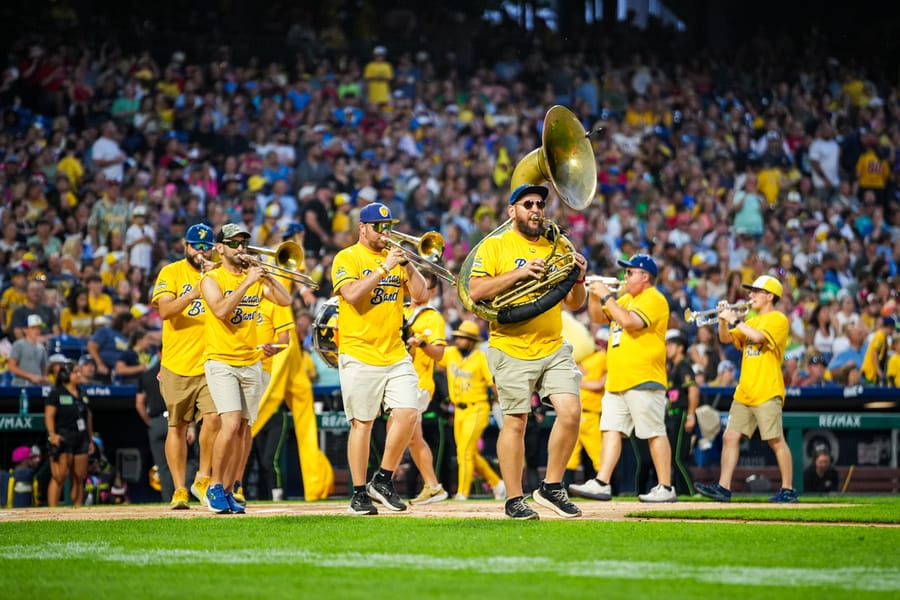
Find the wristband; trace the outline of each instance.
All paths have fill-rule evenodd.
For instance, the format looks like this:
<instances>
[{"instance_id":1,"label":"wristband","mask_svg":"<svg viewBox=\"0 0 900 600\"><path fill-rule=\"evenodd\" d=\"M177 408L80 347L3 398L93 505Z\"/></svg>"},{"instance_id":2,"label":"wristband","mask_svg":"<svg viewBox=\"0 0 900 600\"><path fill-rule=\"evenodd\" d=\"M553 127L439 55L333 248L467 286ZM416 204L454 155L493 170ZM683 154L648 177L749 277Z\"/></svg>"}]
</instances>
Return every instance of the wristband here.
<instances>
[{"instance_id":1,"label":"wristband","mask_svg":"<svg viewBox=\"0 0 900 600\"><path fill-rule=\"evenodd\" d=\"M387 277L389 273L389 272L383 265L379 265L377 268L377 272L378 270L382 275L382 277Z\"/></svg>"},{"instance_id":2,"label":"wristband","mask_svg":"<svg viewBox=\"0 0 900 600\"><path fill-rule=\"evenodd\" d=\"M729 327L729 328L733 329L737 327L740 323L738 320L733 321L728 323Z\"/></svg>"},{"instance_id":3,"label":"wristband","mask_svg":"<svg viewBox=\"0 0 900 600\"><path fill-rule=\"evenodd\" d=\"M582 284L586 281L585 280L584 278L580 279L577 279L575 283L578 284Z\"/></svg>"},{"instance_id":4,"label":"wristband","mask_svg":"<svg viewBox=\"0 0 900 600\"><path fill-rule=\"evenodd\" d=\"M605 305L609 300L614 298L615 297L611 294L607 294L600 299L601 303L601 305Z\"/></svg>"}]
</instances>

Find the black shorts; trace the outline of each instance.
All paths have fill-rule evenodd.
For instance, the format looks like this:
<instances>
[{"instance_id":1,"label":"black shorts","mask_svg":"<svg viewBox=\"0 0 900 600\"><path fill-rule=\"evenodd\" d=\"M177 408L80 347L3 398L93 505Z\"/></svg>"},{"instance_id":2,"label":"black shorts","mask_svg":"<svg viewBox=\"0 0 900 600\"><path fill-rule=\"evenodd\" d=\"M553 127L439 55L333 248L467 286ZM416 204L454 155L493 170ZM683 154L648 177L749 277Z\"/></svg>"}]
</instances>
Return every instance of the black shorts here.
<instances>
[{"instance_id":1,"label":"black shorts","mask_svg":"<svg viewBox=\"0 0 900 600\"><path fill-rule=\"evenodd\" d=\"M88 454L91 439L86 432L75 431L62 431L56 432L62 437L58 447L48 443L48 452L53 459L64 453L76 455L83 454Z\"/></svg>"}]
</instances>

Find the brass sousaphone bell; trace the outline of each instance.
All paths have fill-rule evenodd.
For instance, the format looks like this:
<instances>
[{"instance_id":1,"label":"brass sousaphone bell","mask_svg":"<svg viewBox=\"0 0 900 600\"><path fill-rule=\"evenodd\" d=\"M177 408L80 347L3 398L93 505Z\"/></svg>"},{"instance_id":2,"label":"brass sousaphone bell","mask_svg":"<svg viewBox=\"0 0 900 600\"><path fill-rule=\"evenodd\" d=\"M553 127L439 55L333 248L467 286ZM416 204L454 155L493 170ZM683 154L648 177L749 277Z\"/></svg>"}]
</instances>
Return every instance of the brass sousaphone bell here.
<instances>
[{"instance_id":1,"label":"brass sousaphone bell","mask_svg":"<svg viewBox=\"0 0 900 600\"><path fill-rule=\"evenodd\" d=\"M572 112L563 106L555 105L545 114L542 138L542 146L531 151L516 165L511 178L512 191L522 184L541 185L548 181L562 201L574 210L583 210L591 203L596 193L597 181L596 163L589 135ZM547 258L547 267L543 279L520 283L489 301L473 302L469 290L469 281L474 260L481 245L487 239L504 234L512 227L512 220L508 220L489 234L470 251L463 263L457 279L457 288L460 301L467 309L485 320L504 323L523 321L544 312L557 303L574 284L574 246L560 233L559 226L545 218L546 235L554 244Z\"/></svg>"}]
</instances>

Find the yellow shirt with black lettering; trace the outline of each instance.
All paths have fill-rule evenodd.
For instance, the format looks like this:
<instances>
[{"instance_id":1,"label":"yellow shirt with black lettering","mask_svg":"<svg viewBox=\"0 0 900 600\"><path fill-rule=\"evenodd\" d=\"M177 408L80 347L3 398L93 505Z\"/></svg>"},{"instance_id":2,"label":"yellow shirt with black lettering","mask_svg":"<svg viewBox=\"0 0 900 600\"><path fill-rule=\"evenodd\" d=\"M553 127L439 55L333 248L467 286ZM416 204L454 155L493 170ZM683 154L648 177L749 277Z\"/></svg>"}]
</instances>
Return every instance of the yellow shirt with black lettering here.
<instances>
[{"instance_id":1,"label":"yellow shirt with black lettering","mask_svg":"<svg viewBox=\"0 0 900 600\"><path fill-rule=\"evenodd\" d=\"M257 336L258 344L279 343L277 335L283 331L290 330L294 325L292 310L290 306L281 306L263 297L260 307L261 321L257 330ZM262 370L271 374L274 356L267 356L262 352L261 359Z\"/></svg>"},{"instance_id":2,"label":"yellow shirt with black lettering","mask_svg":"<svg viewBox=\"0 0 900 600\"><path fill-rule=\"evenodd\" d=\"M257 347L257 332L261 319L260 306L263 295L264 284L260 279L245 292L241 301L231 314L224 321L211 314L205 321L205 333L206 343L204 355L206 360L216 360L232 366L246 366L260 361L262 354ZM246 277L246 273L233 274L221 267L208 272L206 276L214 280L225 297L232 294Z\"/></svg>"},{"instance_id":3,"label":"yellow shirt with black lettering","mask_svg":"<svg viewBox=\"0 0 900 600\"><path fill-rule=\"evenodd\" d=\"M789 322L785 315L778 311L771 311L751 318L745 322L748 326L761 332L766 337L762 344L748 343L747 336L737 329L731 330L735 346L742 351L742 357L740 377L733 399L748 406L760 405L776 397L784 401L785 389L782 368L789 331Z\"/></svg>"},{"instance_id":4,"label":"yellow shirt with black lettering","mask_svg":"<svg viewBox=\"0 0 900 600\"><path fill-rule=\"evenodd\" d=\"M332 278L334 291L339 297L338 311L339 353L348 355L368 365L385 366L397 363L408 356L402 337L403 313L403 298L407 280L405 268L398 265L376 286L367 298L363 298L355 305L349 303L338 292L344 284L363 279L382 264L386 254L372 251L358 243L338 252L332 266Z\"/></svg>"},{"instance_id":5,"label":"yellow shirt with black lettering","mask_svg":"<svg viewBox=\"0 0 900 600\"><path fill-rule=\"evenodd\" d=\"M607 372L607 353L603 351L596 351L584 359L580 364L583 370L583 375L582 382L600 380ZM598 413L602 413L602 399L605 392L599 391L588 390L582 387L580 390L580 394L583 411Z\"/></svg>"},{"instance_id":6,"label":"yellow shirt with black lettering","mask_svg":"<svg viewBox=\"0 0 900 600\"><path fill-rule=\"evenodd\" d=\"M420 307L414 310L410 307L405 307L404 314L407 320L415 316L414 320L409 327L410 335L423 338L430 344L436 346L447 346L445 336L446 323L440 312L430 307ZM415 370L419 377L418 387L427 391L433 396L435 391L434 372L435 361L420 348L412 348L410 352Z\"/></svg>"},{"instance_id":7,"label":"yellow shirt with black lettering","mask_svg":"<svg viewBox=\"0 0 900 600\"><path fill-rule=\"evenodd\" d=\"M445 349L443 358L438 364L446 369L448 388L451 401L455 404L463 404L470 405L475 403L488 401L488 389L493 383L493 376L489 368L486 355L482 351L475 349L466 356L463 356L459 349L454 346L450 346Z\"/></svg>"},{"instance_id":8,"label":"yellow shirt with black lettering","mask_svg":"<svg viewBox=\"0 0 900 600\"><path fill-rule=\"evenodd\" d=\"M563 343L562 330L562 302L539 315L521 322L504 324L491 321L489 345L515 358L529 360L543 358L559 350ZM472 278L486 276L493 277L522 267L529 261L536 258L547 258L552 248L552 243L543 237L534 242L529 241L513 230L509 230L501 235L485 239L476 254L471 272ZM539 298L542 294L533 292L515 304L525 303Z\"/></svg>"},{"instance_id":9,"label":"yellow shirt with black lettering","mask_svg":"<svg viewBox=\"0 0 900 600\"><path fill-rule=\"evenodd\" d=\"M659 384L660 389L665 389L668 381L666 369L665 335L669 320L669 308L665 297L655 287L646 289L635 297L627 293L616 301L620 306L638 315L646 326L637 330L624 329L617 321L611 321L607 355L608 376L605 390L617 393L623 392L643 384L652 383Z\"/></svg>"},{"instance_id":10,"label":"yellow shirt with black lettering","mask_svg":"<svg viewBox=\"0 0 900 600\"><path fill-rule=\"evenodd\" d=\"M167 319L163 320L161 366L181 376L198 376L204 374L205 328L206 304L201 296L192 301L182 312ZM185 258L165 266L160 270L151 295L151 305L158 307L160 299L165 296L175 299L191 293L200 280L200 271L191 266Z\"/></svg>"}]
</instances>

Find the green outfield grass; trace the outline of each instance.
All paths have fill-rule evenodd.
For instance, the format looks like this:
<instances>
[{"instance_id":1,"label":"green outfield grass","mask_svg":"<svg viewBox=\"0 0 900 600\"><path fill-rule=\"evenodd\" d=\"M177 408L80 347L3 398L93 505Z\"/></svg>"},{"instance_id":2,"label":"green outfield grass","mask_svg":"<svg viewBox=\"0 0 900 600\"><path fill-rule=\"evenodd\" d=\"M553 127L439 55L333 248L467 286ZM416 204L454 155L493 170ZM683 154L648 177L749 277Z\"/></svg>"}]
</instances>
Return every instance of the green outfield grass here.
<instances>
[{"instance_id":1,"label":"green outfield grass","mask_svg":"<svg viewBox=\"0 0 900 600\"><path fill-rule=\"evenodd\" d=\"M665 598L891 598L900 597L900 528L856 525L713 523L703 518L780 519L803 513L803 520L848 521L851 514L893 524L900 520L900 498L856 500L853 506L782 510L760 508L674 511L668 514L697 521L664 521L659 513L640 515L653 519L616 522L582 520L514 522L505 520L319 516L253 518L234 516L212 518L91 521L0 522L0 595L6 599L119 598L227 599L284 598L389 598L399 600L425 598Z\"/></svg>"}]
</instances>

